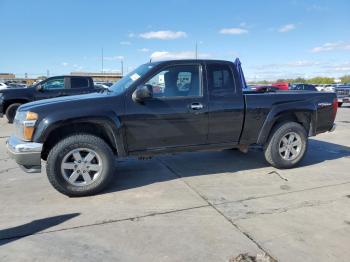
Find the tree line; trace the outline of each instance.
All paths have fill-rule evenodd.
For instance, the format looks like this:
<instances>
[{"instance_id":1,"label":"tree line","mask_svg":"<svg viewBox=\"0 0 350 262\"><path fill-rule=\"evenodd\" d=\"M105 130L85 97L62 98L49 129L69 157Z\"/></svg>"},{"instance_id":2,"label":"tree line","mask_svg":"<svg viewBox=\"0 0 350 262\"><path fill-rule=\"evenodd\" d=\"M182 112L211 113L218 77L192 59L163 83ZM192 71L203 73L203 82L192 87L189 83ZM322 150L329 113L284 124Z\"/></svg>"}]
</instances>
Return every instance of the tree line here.
<instances>
[{"instance_id":1,"label":"tree line","mask_svg":"<svg viewBox=\"0 0 350 262\"><path fill-rule=\"evenodd\" d=\"M291 79L279 79L275 81L271 81L263 80L262 81L250 82L252 84L259 84L266 85L278 82L298 83L318 84L334 84L335 82L334 83L335 78L329 77L316 77L308 79L303 79L305 78L297 77L299 78ZM340 79L342 84L349 83L350 83L350 75L345 75L339 78Z\"/></svg>"}]
</instances>

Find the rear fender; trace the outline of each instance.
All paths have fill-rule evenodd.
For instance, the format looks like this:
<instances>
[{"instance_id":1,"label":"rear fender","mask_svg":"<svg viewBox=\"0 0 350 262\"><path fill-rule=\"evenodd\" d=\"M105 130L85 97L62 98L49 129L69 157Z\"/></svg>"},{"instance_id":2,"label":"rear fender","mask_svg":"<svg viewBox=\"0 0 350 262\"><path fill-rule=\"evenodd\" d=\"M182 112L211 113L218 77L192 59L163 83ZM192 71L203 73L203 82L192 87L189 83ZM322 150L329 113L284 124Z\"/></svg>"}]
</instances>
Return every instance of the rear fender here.
<instances>
[{"instance_id":1,"label":"rear fender","mask_svg":"<svg viewBox=\"0 0 350 262\"><path fill-rule=\"evenodd\" d=\"M266 118L258 137L257 144L264 145L268 139L271 131L276 123L284 120L293 120L298 122L302 124L309 133L309 137L315 135L315 130L317 119L317 109L316 104L309 100L308 101L287 103L274 105L269 113Z\"/></svg>"}]
</instances>

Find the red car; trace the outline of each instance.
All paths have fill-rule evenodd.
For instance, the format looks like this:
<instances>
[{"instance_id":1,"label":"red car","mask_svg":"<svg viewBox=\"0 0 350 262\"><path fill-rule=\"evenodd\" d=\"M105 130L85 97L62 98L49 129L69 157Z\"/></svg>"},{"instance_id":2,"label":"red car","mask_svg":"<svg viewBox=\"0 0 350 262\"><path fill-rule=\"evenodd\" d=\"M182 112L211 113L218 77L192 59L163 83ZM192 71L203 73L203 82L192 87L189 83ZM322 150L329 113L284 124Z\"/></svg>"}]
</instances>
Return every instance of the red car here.
<instances>
[{"instance_id":1,"label":"red car","mask_svg":"<svg viewBox=\"0 0 350 262\"><path fill-rule=\"evenodd\" d=\"M278 82L271 85L275 87L276 87L281 90L289 90L289 83L287 82Z\"/></svg>"}]
</instances>

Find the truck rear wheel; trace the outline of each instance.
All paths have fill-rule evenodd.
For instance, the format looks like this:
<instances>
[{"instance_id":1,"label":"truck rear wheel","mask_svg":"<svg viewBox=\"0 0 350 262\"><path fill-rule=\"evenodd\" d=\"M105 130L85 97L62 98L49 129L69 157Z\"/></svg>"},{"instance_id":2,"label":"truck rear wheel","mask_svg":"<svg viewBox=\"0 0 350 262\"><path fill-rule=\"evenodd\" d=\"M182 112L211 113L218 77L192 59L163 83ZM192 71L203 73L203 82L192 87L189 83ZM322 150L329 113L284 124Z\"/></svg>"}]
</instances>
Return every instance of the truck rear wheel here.
<instances>
[{"instance_id":1,"label":"truck rear wheel","mask_svg":"<svg viewBox=\"0 0 350 262\"><path fill-rule=\"evenodd\" d=\"M16 112L18 108L21 104L19 103L14 103L12 104L7 108L5 113L9 123L13 123L13 121L15 117Z\"/></svg>"},{"instance_id":2,"label":"truck rear wheel","mask_svg":"<svg viewBox=\"0 0 350 262\"><path fill-rule=\"evenodd\" d=\"M308 139L307 134L305 128L301 125L295 122L286 122L278 125L274 128L265 148L264 153L266 161L275 167L280 169L287 168L291 168L297 165L301 161L305 154L307 150L308 143Z\"/></svg>"},{"instance_id":3,"label":"truck rear wheel","mask_svg":"<svg viewBox=\"0 0 350 262\"><path fill-rule=\"evenodd\" d=\"M115 164L115 157L110 147L105 141L98 137L86 134L78 134L65 138L53 147L48 156L46 170L49 181L54 188L63 194L73 197L74 196L86 196L96 194L105 188L108 184L113 176Z\"/></svg>"}]
</instances>

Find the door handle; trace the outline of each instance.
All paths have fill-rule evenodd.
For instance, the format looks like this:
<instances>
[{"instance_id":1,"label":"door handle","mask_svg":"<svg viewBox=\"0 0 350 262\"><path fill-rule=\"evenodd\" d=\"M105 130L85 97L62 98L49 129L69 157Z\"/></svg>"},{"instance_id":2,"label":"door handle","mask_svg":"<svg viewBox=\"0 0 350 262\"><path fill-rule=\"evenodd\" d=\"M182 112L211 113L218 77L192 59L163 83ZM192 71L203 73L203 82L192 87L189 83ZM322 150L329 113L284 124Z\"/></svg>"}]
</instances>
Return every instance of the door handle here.
<instances>
[{"instance_id":1,"label":"door handle","mask_svg":"<svg viewBox=\"0 0 350 262\"><path fill-rule=\"evenodd\" d=\"M191 109L194 110L199 110L203 109L203 105L200 103L192 103L190 106Z\"/></svg>"}]
</instances>

